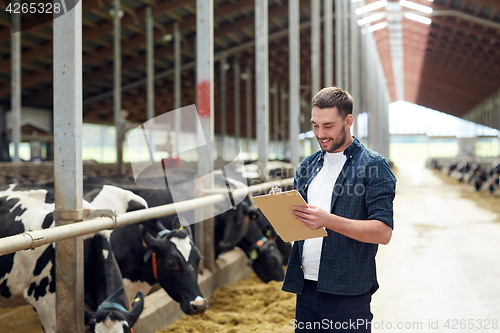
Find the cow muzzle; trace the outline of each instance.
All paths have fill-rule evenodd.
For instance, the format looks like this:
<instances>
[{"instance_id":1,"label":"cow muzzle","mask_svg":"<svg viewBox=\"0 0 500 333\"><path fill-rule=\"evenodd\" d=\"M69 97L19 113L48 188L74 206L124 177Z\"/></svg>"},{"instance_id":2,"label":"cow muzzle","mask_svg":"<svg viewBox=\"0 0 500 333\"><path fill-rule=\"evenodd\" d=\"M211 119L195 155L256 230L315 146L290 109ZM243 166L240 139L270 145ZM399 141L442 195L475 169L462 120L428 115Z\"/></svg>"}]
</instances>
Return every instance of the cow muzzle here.
<instances>
[{"instance_id":1,"label":"cow muzzle","mask_svg":"<svg viewBox=\"0 0 500 333\"><path fill-rule=\"evenodd\" d=\"M205 311L208 307L208 300L202 297L198 296L195 300L190 302L191 315L192 314L197 314L205 312Z\"/></svg>"}]
</instances>

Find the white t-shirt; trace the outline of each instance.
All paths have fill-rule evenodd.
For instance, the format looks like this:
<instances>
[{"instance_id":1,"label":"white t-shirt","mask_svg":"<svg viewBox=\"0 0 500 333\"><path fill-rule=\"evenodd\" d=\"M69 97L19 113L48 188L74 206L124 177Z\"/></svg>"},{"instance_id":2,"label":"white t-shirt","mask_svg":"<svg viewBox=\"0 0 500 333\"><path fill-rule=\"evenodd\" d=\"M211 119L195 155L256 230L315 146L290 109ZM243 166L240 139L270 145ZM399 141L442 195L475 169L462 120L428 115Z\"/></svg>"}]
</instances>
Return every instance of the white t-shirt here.
<instances>
[{"instance_id":1,"label":"white t-shirt","mask_svg":"<svg viewBox=\"0 0 500 333\"><path fill-rule=\"evenodd\" d=\"M341 152L337 153L324 153L324 163L322 168L309 184L307 195L308 200L308 204L319 207L330 213L330 208L334 186L346 160L346 156ZM322 247L323 237L307 239L304 242L302 260L302 267L305 279L317 281L318 277Z\"/></svg>"}]
</instances>

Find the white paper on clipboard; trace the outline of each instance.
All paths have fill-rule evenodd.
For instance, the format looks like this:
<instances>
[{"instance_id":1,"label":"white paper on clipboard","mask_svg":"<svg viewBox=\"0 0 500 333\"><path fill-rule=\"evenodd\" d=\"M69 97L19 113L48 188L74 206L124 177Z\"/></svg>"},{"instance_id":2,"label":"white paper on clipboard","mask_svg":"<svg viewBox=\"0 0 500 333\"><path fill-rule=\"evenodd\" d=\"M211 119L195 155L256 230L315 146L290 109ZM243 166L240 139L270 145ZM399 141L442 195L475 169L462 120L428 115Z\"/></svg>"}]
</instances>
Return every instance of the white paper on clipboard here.
<instances>
[{"instance_id":1,"label":"white paper on clipboard","mask_svg":"<svg viewBox=\"0 0 500 333\"><path fill-rule=\"evenodd\" d=\"M273 194L252 197L255 202L272 225L280 237L286 242L302 240L312 238L327 236L327 232L322 228L314 230L307 227L299 220L295 219L294 215L289 212L292 206L307 206L307 204L297 190L294 190Z\"/></svg>"}]
</instances>

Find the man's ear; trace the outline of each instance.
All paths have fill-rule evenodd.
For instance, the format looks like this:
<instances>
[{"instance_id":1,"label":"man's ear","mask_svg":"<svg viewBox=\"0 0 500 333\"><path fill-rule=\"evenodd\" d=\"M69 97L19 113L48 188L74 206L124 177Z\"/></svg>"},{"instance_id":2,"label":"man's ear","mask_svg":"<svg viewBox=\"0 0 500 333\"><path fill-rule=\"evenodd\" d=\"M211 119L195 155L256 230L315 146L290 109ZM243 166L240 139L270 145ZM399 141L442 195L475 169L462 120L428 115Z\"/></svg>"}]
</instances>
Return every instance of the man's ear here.
<instances>
[{"instance_id":1,"label":"man's ear","mask_svg":"<svg viewBox=\"0 0 500 333\"><path fill-rule=\"evenodd\" d=\"M348 114L346 117L345 122L347 128L350 128L353 124L354 119L352 114Z\"/></svg>"}]
</instances>

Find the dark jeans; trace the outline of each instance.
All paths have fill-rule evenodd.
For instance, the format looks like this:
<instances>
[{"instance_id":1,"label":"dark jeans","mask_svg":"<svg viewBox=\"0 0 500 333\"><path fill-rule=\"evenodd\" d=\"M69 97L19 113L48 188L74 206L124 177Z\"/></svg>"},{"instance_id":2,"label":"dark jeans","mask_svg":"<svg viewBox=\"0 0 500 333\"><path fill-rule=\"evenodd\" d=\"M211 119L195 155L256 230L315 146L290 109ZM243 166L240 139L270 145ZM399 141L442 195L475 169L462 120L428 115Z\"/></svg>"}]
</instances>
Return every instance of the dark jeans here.
<instances>
[{"instance_id":1,"label":"dark jeans","mask_svg":"<svg viewBox=\"0 0 500 333\"><path fill-rule=\"evenodd\" d=\"M302 294L297 295L296 310L295 332L342 332L371 333L371 321L373 316L370 310L371 294L370 292L361 295L353 296L335 295L316 291L317 281L305 280Z\"/></svg>"}]
</instances>

